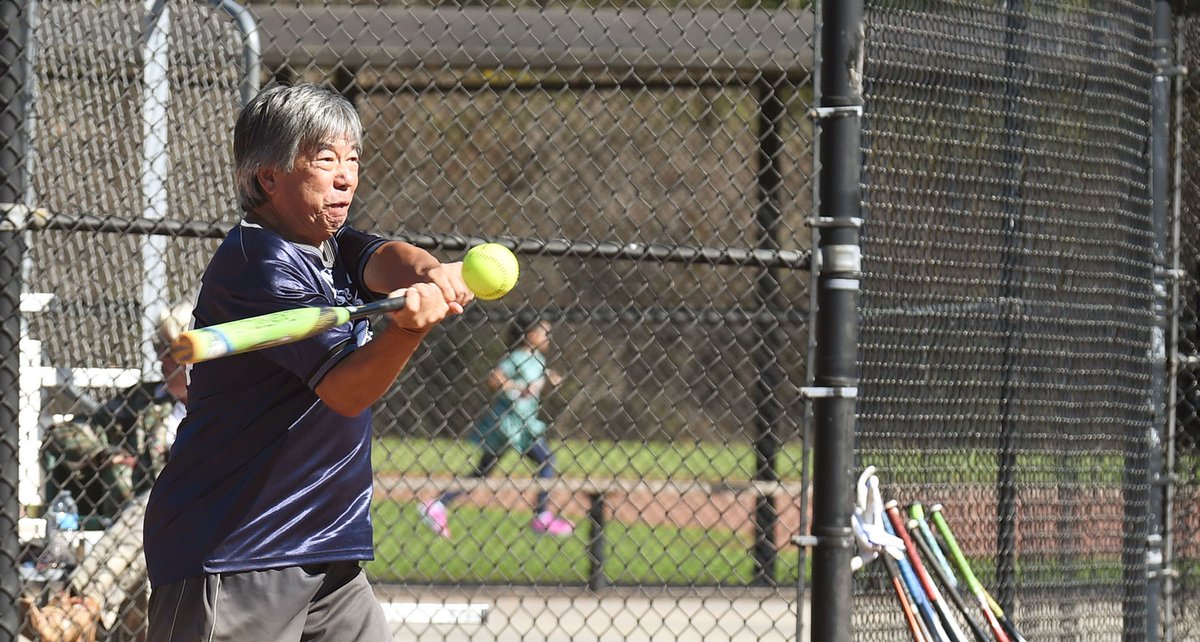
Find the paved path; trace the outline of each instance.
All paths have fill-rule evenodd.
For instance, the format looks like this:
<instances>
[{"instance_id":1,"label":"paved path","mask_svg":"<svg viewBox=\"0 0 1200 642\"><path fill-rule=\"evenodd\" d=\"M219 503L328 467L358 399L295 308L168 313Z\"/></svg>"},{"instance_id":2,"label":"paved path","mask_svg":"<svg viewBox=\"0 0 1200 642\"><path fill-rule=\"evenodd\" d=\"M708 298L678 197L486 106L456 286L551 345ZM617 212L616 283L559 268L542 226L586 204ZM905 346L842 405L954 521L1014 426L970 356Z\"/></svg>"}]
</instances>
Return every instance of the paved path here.
<instances>
[{"instance_id":1,"label":"paved path","mask_svg":"<svg viewBox=\"0 0 1200 642\"><path fill-rule=\"evenodd\" d=\"M411 611L414 603L451 605L468 620L474 619L468 605L488 608L483 623L430 623L423 613L408 619L392 617L396 641L442 641L551 642L703 640L707 642L790 642L796 640L795 601L783 593L759 589L678 591L627 589L614 589L594 594L573 589L517 588L510 591L434 589L426 591L404 587L377 586L381 602L401 605L390 610L397 615Z\"/></svg>"}]
</instances>

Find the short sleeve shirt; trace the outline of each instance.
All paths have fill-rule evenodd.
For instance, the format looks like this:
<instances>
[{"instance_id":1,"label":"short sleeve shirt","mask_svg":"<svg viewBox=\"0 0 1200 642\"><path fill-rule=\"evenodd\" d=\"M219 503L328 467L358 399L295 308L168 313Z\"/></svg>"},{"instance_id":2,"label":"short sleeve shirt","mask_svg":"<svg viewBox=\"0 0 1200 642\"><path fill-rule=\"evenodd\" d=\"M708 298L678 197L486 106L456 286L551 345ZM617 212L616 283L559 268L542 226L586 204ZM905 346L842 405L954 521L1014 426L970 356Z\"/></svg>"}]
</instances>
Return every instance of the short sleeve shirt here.
<instances>
[{"instance_id":1,"label":"short sleeve shirt","mask_svg":"<svg viewBox=\"0 0 1200 642\"><path fill-rule=\"evenodd\" d=\"M495 396L488 412L482 414L474 426L472 440L478 443L490 453L499 454L510 448L524 453L546 433L547 426L538 416L540 403L537 395L527 393L514 395L507 393L500 393ZM510 351L495 367L507 378L523 389L544 378L546 371L545 357L539 352L523 348Z\"/></svg>"},{"instance_id":2,"label":"short sleeve shirt","mask_svg":"<svg viewBox=\"0 0 1200 642\"><path fill-rule=\"evenodd\" d=\"M187 414L179 426L168 461L152 489L145 521L145 552L151 584L155 586L209 573L257 570L316 563L372 559L372 533L369 510L372 489L370 409L354 417L341 416L324 404L314 392L324 375L369 338L369 322L359 319L301 341L195 364L190 372ZM266 229L243 222L228 234L206 268L194 312L196 328L303 306L354 305L378 297L363 285L363 271L370 256L386 240L345 227L320 248L292 243Z\"/></svg>"}]
</instances>

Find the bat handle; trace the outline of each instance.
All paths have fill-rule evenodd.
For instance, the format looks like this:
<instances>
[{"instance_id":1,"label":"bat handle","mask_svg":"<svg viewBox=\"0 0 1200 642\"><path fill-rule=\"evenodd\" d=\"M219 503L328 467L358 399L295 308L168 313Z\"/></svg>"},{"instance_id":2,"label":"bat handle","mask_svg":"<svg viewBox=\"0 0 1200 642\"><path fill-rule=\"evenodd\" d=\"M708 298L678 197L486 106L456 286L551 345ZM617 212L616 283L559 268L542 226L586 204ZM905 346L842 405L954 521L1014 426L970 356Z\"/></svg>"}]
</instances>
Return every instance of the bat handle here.
<instances>
[{"instance_id":1,"label":"bat handle","mask_svg":"<svg viewBox=\"0 0 1200 642\"><path fill-rule=\"evenodd\" d=\"M402 295L394 297L383 299L360 305L346 307L351 319L355 319L364 318L376 314L392 312L404 308L406 301L406 295Z\"/></svg>"}]
</instances>

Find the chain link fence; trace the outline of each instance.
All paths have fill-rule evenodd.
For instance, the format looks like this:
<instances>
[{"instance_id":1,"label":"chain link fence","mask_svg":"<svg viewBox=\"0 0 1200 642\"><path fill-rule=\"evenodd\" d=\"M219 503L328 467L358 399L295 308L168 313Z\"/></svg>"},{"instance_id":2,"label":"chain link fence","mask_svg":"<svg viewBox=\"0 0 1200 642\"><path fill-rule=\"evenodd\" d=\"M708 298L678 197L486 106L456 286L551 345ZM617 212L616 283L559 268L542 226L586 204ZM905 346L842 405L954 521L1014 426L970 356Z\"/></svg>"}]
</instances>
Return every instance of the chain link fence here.
<instances>
[{"instance_id":1,"label":"chain link fence","mask_svg":"<svg viewBox=\"0 0 1200 642\"><path fill-rule=\"evenodd\" d=\"M801 637L806 561L789 537L808 531L810 442L802 393L810 360L809 219L814 211L815 16L807 2L356 4L208 4L48 2L23 6L30 92L19 132L26 138L24 201L33 209L22 228L20 316L20 369L19 430L19 499L26 509L15 590L43 609L55 604L49 589L73 583L103 602L102 637L136 640L144 623L145 593L117 576L137 573L136 511L166 441L172 402L163 396L154 336L162 314L191 299L210 253L239 215L231 179L232 125L250 80L329 83L353 101L365 126L361 184L351 215L354 226L419 245L448 261L485 239L505 243L520 254L523 279L505 300L479 303L434 334L375 413L375 560L366 567L399 640L630 639L793 640ZM1155 448L1154 266L1149 167L1151 10L1134 2L879 2L866 3L863 278L857 459L878 468L888 498L940 505L984 583L1031 640L1141 640L1150 614L1144 550L1155 516L1149 466ZM484 381L506 353L510 324L532 311L549 323L549 366L563 377L541 400L557 477L541 481L533 464L510 452L483 481L471 478L481 455L467 437L492 400ZM86 523L83 570L62 576L46 559L36 515L62 489L74 490ZM909 639L880 568L856 576L854 638ZM1180 402L1174 550L1192 560L1190 472L1196 420ZM1171 620L1180 639L1195 637L1191 578L1182 561ZM537 535L535 508L544 489L552 515L573 526L564 537ZM445 534L427 527L425 505L457 489ZM1200 399L1194 370L1179 369L1179 399ZM1181 353L1195 339L1190 305L1181 308ZM1181 286L1182 301L1196 300L1194 253ZM1183 181L1184 256L1194 235Z\"/></svg>"},{"instance_id":2,"label":"chain link fence","mask_svg":"<svg viewBox=\"0 0 1200 642\"><path fill-rule=\"evenodd\" d=\"M1176 483L1173 501L1169 502L1168 551L1176 576L1169 581L1169 613L1175 638L1181 640L1200 639L1200 622L1197 610L1200 582L1196 561L1200 558L1200 544L1194 537L1198 516L1196 498L1200 468L1200 341L1197 311L1200 294L1200 213L1195 203L1200 185L1195 169L1197 142L1200 138L1200 96L1193 71L1180 81L1175 118L1182 144L1178 150L1178 181L1175 194L1176 269L1178 277L1174 290L1176 328L1174 348L1174 434L1167 446L1174 449L1173 479ZM1200 22L1190 13L1179 18L1176 24L1178 64L1195 71L1200 65L1197 47L1200 42Z\"/></svg>"},{"instance_id":3,"label":"chain link fence","mask_svg":"<svg viewBox=\"0 0 1200 642\"><path fill-rule=\"evenodd\" d=\"M376 559L366 567L400 639L576 639L672 635L727 639L792 639L795 635L800 556L787 539L801 529L803 382L807 343L807 216L811 208L811 12L788 6L342 6L250 4L256 29L247 36L222 8L201 4L80 4L41 2L30 48L37 93L28 120L31 203L36 205L24 268L30 365L47 373L30 404L42 417L21 443L43 445L24 461L23 504L44 507L62 488L75 491L93 550L80 567L98 586L120 556L100 534L119 532L151 477L170 403L141 380L160 381L152 338L161 312L189 299L216 240L239 218L229 173L232 133L249 49L257 48L264 81L328 83L353 100L365 127L361 186L351 215L354 226L415 243L450 261L481 240L496 240L517 249L524 274L516 290L499 303L481 303L434 335L375 413ZM557 476L547 483L517 454L506 455L486 480L470 480L481 453L467 438L492 401L484 382L506 353L513 319L532 310L551 327L550 366L563 380L543 397L541 408ZM94 588L113 640L135 637L144 619L144 596ZM24 551L26 590L44 610L56 603L34 591L57 582L32 534ZM451 507L448 538L422 522L423 505L454 489L464 490ZM564 536L539 535L534 499L546 486L552 515L574 529ZM80 584L78 570L56 583Z\"/></svg>"},{"instance_id":4,"label":"chain link fence","mask_svg":"<svg viewBox=\"0 0 1200 642\"><path fill-rule=\"evenodd\" d=\"M868 2L865 77L862 371L857 452L862 464L877 465L886 487L901 502L939 503L984 584L1029 640L1140 640L1146 637L1145 541L1150 531L1151 501L1146 458L1152 446L1153 243L1149 183L1151 15L1146 2ZM855 623L866 639L909 639L890 593L864 607L856 602ZM884 592L880 579L860 581L869 596Z\"/></svg>"}]
</instances>

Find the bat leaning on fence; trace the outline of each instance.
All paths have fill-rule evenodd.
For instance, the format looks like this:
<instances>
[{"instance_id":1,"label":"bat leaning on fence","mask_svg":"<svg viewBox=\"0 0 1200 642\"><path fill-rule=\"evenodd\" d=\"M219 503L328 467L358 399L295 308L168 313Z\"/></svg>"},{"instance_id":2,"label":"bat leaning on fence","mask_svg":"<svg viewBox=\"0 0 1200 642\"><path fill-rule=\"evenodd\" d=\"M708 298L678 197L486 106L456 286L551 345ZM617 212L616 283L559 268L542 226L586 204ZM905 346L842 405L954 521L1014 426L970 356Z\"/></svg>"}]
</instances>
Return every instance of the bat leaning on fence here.
<instances>
[{"instance_id":1,"label":"bat leaning on fence","mask_svg":"<svg viewBox=\"0 0 1200 642\"><path fill-rule=\"evenodd\" d=\"M901 578L920 617L918 621L926 638L930 642L952 642L947 633L940 624L938 616L930 602L907 557L902 557L896 561ZM890 520L885 519L883 525L889 534L898 535Z\"/></svg>"},{"instance_id":2,"label":"bat leaning on fence","mask_svg":"<svg viewBox=\"0 0 1200 642\"><path fill-rule=\"evenodd\" d=\"M972 610L959 591L957 582L952 570L938 548L932 534L920 519L913 517L907 523L910 537L927 561L926 567L933 569L950 600L955 606L967 624L977 642L990 642L991 639L976 619ZM919 502L916 506L921 515L920 508Z\"/></svg>"},{"instance_id":3,"label":"bat leaning on fence","mask_svg":"<svg viewBox=\"0 0 1200 642\"><path fill-rule=\"evenodd\" d=\"M949 606L926 569L916 546L909 534L906 523L900 512L896 500L886 503L885 511L897 535L904 541L906 554L923 591L937 616L942 629L950 642L967 642L967 638L953 615Z\"/></svg>"},{"instance_id":4,"label":"bat leaning on fence","mask_svg":"<svg viewBox=\"0 0 1200 642\"><path fill-rule=\"evenodd\" d=\"M1023 635L1017 630L1015 626L1002 608L988 592L984 588L984 597L992 611L1012 642L1027 642Z\"/></svg>"},{"instance_id":5,"label":"bat leaning on fence","mask_svg":"<svg viewBox=\"0 0 1200 642\"><path fill-rule=\"evenodd\" d=\"M899 602L906 625L914 642L929 642L924 633L914 604L909 598L901 578L899 569L896 560L885 554L880 556L880 560L885 566L890 582Z\"/></svg>"},{"instance_id":6,"label":"bat leaning on fence","mask_svg":"<svg viewBox=\"0 0 1200 642\"><path fill-rule=\"evenodd\" d=\"M972 594L978 601L982 613L999 642L1025 642L1024 637L1019 634L1016 629L1004 616L1001 610L999 614L992 608L1000 609L986 592L974 574L949 526L941 512L942 508L940 504L935 504L930 509L930 517L942 538L950 555Z\"/></svg>"},{"instance_id":7,"label":"bat leaning on fence","mask_svg":"<svg viewBox=\"0 0 1200 642\"><path fill-rule=\"evenodd\" d=\"M964 588L955 575L954 568L944 553L927 521L923 506L920 502L913 502L909 506L910 521L908 525L911 536L924 556L930 560L926 567L932 567L945 589L945 593L958 609L978 642L987 642L991 639L987 631L978 619L974 610L968 603L964 594Z\"/></svg>"}]
</instances>

